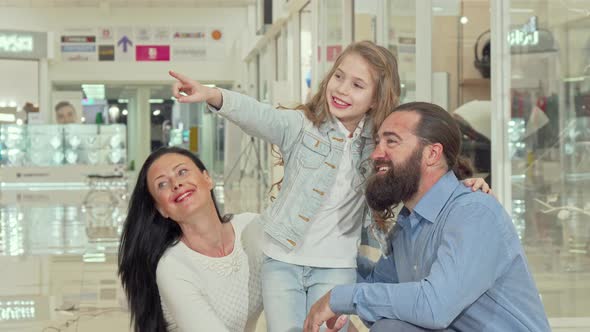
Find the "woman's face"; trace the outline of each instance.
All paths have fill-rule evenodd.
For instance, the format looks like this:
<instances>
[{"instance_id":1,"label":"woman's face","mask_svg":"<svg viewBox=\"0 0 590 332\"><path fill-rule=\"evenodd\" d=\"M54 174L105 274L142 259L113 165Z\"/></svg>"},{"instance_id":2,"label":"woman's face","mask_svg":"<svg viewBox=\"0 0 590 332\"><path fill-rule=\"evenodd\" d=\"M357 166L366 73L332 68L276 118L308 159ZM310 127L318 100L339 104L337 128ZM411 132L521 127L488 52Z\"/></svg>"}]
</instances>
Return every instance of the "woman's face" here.
<instances>
[{"instance_id":1,"label":"woman's face","mask_svg":"<svg viewBox=\"0 0 590 332\"><path fill-rule=\"evenodd\" d=\"M179 222L186 221L192 215L204 207L213 203L210 192L213 187L213 183L206 171L202 172L194 163L191 159L181 154L170 153L162 156L155 161L148 170L147 175L147 183L149 191L155 201L157 210L165 217Z\"/></svg>"}]
</instances>

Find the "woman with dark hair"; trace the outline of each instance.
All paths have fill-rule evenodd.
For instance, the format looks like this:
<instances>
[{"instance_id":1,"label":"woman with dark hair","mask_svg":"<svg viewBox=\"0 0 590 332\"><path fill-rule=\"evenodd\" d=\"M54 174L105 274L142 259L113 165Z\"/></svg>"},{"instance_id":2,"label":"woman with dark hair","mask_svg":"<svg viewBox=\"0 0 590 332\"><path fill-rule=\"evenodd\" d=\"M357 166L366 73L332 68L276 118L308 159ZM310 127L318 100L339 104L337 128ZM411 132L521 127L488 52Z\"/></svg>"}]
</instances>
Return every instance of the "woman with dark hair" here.
<instances>
[{"instance_id":1,"label":"woman with dark hair","mask_svg":"<svg viewBox=\"0 0 590 332\"><path fill-rule=\"evenodd\" d=\"M262 255L258 244L262 236L262 231L257 222L251 222L256 215L250 213L231 216L222 216L218 209L213 192L214 184L202 162L189 151L178 148L163 148L154 152L148 157L141 170L131 198L128 214L124 224L119 251L119 274L128 299L134 331L253 331L262 310L260 271Z\"/></svg>"}]
</instances>

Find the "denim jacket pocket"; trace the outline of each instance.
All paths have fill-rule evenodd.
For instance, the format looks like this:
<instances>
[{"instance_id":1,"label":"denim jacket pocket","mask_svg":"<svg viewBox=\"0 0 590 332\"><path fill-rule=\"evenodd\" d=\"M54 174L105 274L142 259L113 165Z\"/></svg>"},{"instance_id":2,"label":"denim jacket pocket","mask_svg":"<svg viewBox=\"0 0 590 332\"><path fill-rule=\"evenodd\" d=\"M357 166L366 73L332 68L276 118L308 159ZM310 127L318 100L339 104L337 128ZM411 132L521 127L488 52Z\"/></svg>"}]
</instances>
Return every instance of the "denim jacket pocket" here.
<instances>
[{"instance_id":1,"label":"denim jacket pocket","mask_svg":"<svg viewBox=\"0 0 590 332\"><path fill-rule=\"evenodd\" d=\"M316 168L320 167L325 160L330 150L330 148L328 144L320 139L308 133L304 133L302 140L302 145L298 155L298 159L303 168Z\"/></svg>"}]
</instances>

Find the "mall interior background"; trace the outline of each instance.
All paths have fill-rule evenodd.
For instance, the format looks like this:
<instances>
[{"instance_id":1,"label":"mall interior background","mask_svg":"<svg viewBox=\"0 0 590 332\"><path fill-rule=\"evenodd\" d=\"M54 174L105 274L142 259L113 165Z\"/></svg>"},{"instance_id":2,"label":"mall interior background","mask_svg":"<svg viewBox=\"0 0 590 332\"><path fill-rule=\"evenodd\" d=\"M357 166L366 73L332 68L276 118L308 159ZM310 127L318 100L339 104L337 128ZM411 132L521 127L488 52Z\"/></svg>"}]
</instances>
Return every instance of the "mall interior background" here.
<instances>
[{"instance_id":1,"label":"mall interior background","mask_svg":"<svg viewBox=\"0 0 590 332\"><path fill-rule=\"evenodd\" d=\"M283 176L269 146L205 110L204 105L180 105L171 97L168 70L178 70L204 83L245 93L273 105L295 105L306 101L341 50L351 41L371 39L398 55L403 101L432 101L444 107L460 119L464 136L464 153L473 159L480 175L489 178L500 201L512 215L554 331L590 331L590 19L590 3L586 0L273 0L0 0L0 285L0 331L80 330L84 331L127 330L129 317L116 274L117 243L136 172L150 151L164 145L183 146L198 154L214 173L217 195L226 212L260 211L270 202L269 186ZM57 125L53 107L60 101L68 101L77 109L77 124ZM376 256L372 249L364 247L363 252Z\"/></svg>"}]
</instances>

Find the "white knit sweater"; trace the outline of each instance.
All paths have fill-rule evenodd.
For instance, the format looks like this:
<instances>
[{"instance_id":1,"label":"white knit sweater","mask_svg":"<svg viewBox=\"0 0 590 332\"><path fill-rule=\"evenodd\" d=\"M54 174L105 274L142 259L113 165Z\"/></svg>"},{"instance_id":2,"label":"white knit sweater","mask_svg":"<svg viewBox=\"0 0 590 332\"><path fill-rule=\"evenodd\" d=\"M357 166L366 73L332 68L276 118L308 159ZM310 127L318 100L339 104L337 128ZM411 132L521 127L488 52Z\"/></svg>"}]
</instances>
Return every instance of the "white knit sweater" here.
<instances>
[{"instance_id":1,"label":"white knit sweater","mask_svg":"<svg viewBox=\"0 0 590 332\"><path fill-rule=\"evenodd\" d=\"M180 242L166 251L158 263L156 274L164 315L167 322L169 331L203 331L230 332L254 331L258 319L262 310L262 304L260 272L262 261L262 253L260 249L263 234L259 223L252 220L258 215L250 213L234 215L231 223L234 228L235 237L234 250L228 256L216 258L206 256L196 252Z\"/></svg>"}]
</instances>

